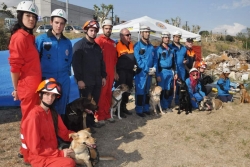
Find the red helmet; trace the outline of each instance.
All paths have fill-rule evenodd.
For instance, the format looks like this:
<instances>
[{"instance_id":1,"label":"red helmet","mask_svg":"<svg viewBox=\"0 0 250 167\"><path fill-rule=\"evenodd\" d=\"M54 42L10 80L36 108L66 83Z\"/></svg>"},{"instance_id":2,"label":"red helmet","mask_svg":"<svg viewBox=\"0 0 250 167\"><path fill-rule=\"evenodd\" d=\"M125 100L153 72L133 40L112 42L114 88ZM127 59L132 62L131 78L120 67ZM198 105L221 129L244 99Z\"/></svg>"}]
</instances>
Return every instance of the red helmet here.
<instances>
[{"instance_id":1,"label":"red helmet","mask_svg":"<svg viewBox=\"0 0 250 167\"><path fill-rule=\"evenodd\" d=\"M205 62L203 61L201 61L198 65L199 68L206 68L207 66Z\"/></svg>"},{"instance_id":2,"label":"red helmet","mask_svg":"<svg viewBox=\"0 0 250 167\"><path fill-rule=\"evenodd\" d=\"M43 80L39 85L36 91L37 92L49 92L54 93L58 95L57 98L59 98L62 92L61 90L61 86L60 83L56 82L57 81L53 78L48 78L50 79Z\"/></svg>"},{"instance_id":3,"label":"red helmet","mask_svg":"<svg viewBox=\"0 0 250 167\"><path fill-rule=\"evenodd\" d=\"M96 28L97 30L97 34L99 31L99 27L100 29L99 23L95 20L90 20L88 21L84 24L82 28L84 28L82 29L87 31L89 27L90 28L93 27L91 28Z\"/></svg>"}]
</instances>

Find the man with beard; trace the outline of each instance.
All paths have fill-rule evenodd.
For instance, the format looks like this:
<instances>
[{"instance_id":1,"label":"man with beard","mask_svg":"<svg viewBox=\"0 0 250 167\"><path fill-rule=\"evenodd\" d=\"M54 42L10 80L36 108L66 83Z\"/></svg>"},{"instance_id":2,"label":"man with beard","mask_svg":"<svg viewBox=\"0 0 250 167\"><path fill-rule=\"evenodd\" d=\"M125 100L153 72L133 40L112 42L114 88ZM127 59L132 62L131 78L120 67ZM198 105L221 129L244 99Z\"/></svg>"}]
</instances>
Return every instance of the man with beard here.
<instances>
[{"instance_id":1,"label":"man with beard","mask_svg":"<svg viewBox=\"0 0 250 167\"><path fill-rule=\"evenodd\" d=\"M133 84L134 71L133 71L135 63L133 43L131 41L131 35L130 31L126 28L125 28L120 31L120 40L117 44L117 47L116 47L118 55L118 61L116 67L119 78L115 83L114 87L117 88L119 85L124 84L128 85L131 91ZM126 116L125 114L131 115L132 113L127 110L126 105L128 102L130 93L126 92L125 91L122 95L121 108L121 117L126 118Z\"/></svg>"},{"instance_id":2,"label":"man with beard","mask_svg":"<svg viewBox=\"0 0 250 167\"><path fill-rule=\"evenodd\" d=\"M96 37L100 27L98 22L94 20L89 20L82 27L86 35L86 36L74 44L73 51L73 55L72 66L74 71L74 75L77 81L78 86L80 95L80 97L88 97L89 94L91 94L95 102L98 103L102 86L105 86L106 82L106 76L107 76L101 48L94 40ZM99 124L95 124L93 115L87 115L87 127L100 127Z\"/></svg>"},{"instance_id":3,"label":"man with beard","mask_svg":"<svg viewBox=\"0 0 250 167\"><path fill-rule=\"evenodd\" d=\"M99 107L98 112L95 113L95 117L98 122L98 124L105 124L104 120L108 120L108 121L113 123L114 119L111 118L110 113L110 109L112 94L112 88L114 81L114 79L118 80L118 75L116 72L117 53L115 41L110 38L113 26L111 20L105 19L102 24L103 35L100 35L97 39L96 37L95 42L101 47L103 54L103 59L105 63L106 67L106 71L107 75L106 80L106 84L103 88L102 86L100 98L98 105Z\"/></svg>"},{"instance_id":4,"label":"man with beard","mask_svg":"<svg viewBox=\"0 0 250 167\"><path fill-rule=\"evenodd\" d=\"M145 117L145 114L150 115L149 106L149 90L151 85L152 75L154 75L156 71L157 61L157 56L154 55L154 48L152 44L151 44L149 40L150 36L150 27L146 26L142 26L140 27L140 31L141 39L134 46L134 55L136 60L137 68L135 78L135 91L136 89L135 95L136 99L135 106L136 114L141 117Z\"/></svg>"}]
</instances>

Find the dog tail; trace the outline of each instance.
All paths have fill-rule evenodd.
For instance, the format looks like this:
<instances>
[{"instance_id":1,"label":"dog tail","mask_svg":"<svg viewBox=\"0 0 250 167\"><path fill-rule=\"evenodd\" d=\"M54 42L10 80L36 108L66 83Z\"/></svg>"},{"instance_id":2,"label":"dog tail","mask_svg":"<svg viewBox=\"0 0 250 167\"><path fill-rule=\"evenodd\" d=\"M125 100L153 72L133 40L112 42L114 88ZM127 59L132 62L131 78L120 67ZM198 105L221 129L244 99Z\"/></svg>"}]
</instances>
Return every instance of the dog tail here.
<instances>
[{"instance_id":1,"label":"dog tail","mask_svg":"<svg viewBox=\"0 0 250 167\"><path fill-rule=\"evenodd\" d=\"M109 156L101 156L100 155L99 160L106 161L116 160L114 159L116 158Z\"/></svg>"}]
</instances>

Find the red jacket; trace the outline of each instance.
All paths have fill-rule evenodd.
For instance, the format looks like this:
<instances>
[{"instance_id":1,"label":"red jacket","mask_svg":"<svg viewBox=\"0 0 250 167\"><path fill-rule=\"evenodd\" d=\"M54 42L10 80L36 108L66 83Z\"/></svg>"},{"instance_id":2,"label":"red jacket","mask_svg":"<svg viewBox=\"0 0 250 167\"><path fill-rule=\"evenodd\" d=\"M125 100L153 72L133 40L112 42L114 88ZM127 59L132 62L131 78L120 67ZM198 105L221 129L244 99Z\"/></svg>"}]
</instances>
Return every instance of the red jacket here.
<instances>
[{"instance_id":1,"label":"red jacket","mask_svg":"<svg viewBox=\"0 0 250 167\"><path fill-rule=\"evenodd\" d=\"M62 150L58 150L58 145L57 138L54 127L51 112L49 109L47 114L44 109L39 105L36 105L30 112L27 117L23 122L21 126L21 131L23 140L22 141L22 146L27 147L28 153L28 161L32 164L33 161L37 162L45 157L63 157L64 155L63 151ZM58 114L58 136L64 140L65 141L70 141L69 136L70 133L74 133L74 132L67 129L64 124L60 116Z\"/></svg>"}]
</instances>

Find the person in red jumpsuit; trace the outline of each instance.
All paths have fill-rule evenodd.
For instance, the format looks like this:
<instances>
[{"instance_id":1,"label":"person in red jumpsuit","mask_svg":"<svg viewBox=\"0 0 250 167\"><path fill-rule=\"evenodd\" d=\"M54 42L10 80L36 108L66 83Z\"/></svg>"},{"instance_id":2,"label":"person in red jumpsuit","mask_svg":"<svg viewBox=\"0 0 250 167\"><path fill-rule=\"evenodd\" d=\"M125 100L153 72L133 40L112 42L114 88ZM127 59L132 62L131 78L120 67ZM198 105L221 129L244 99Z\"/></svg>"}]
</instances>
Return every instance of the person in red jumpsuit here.
<instances>
[{"instance_id":1,"label":"person in red jumpsuit","mask_svg":"<svg viewBox=\"0 0 250 167\"><path fill-rule=\"evenodd\" d=\"M9 60L11 77L14 89L12 93L14 100L21 100L20 106L21 106L22 117L21 124L26 118L31 109L37 104L39 103L39 98L35 91L42 79L40 61L39 54L36 48L35 43L35 37L33 34L33 29L35 28L38 18L38 11L36 5L31 1L23 1L18 4L17 9L17 22L11 31L11 35L9 45L9 51L10 55L8 59ZM22 146L18 155L20 157L22 157Z\"/></svg>"},{"instance_id":2,"label":"person in red jumpsuit","mask_svg":"<svg viewBox=\"0 0 250 167\"><path fill-rule=\"evenodd\" d=\"M70 154L74 154L74 150L66 148L68 149L59 150L57 136L61 138L65 141L70 141L69 134L74 132L67 129L63 123L61 118L54 109L53 104L56 99L60 97L61 93L61 86L54 78L50 78L43 81L38 85L37 91L41 100L40 105L36 105L29 113L27 117L23 122L21 126L22 137L22 147L26 150L23 153L24 161L31 164L31 166L38 167L75 167L75 161L70 158Z\"/></svg>"},{"instance_id":3,"label":"person in red jumpsuit","mask_svg":"<svg viewBox=\"0 0 250 167\"><path fill-rule=\"evenodd\" d=\"M107 120L111 122L115 122L114 121L110 116L110 109L112 94L112 88L114 81L114 79L118 79L118 76L116 72L116 66L117 58L116 43L110 38L112 30L112 21L107 19L103 21L102 25L103 35L101 35L95 39L95 41L101 48L103 53L103 57L106 67L106 71L107 75L106 80L106 86L102 87L100 96L98 104L99 108L98 112L95 113L95 117L98 121L99 124L105 124L104 120Z\"/></svg>"}]
</instances>

